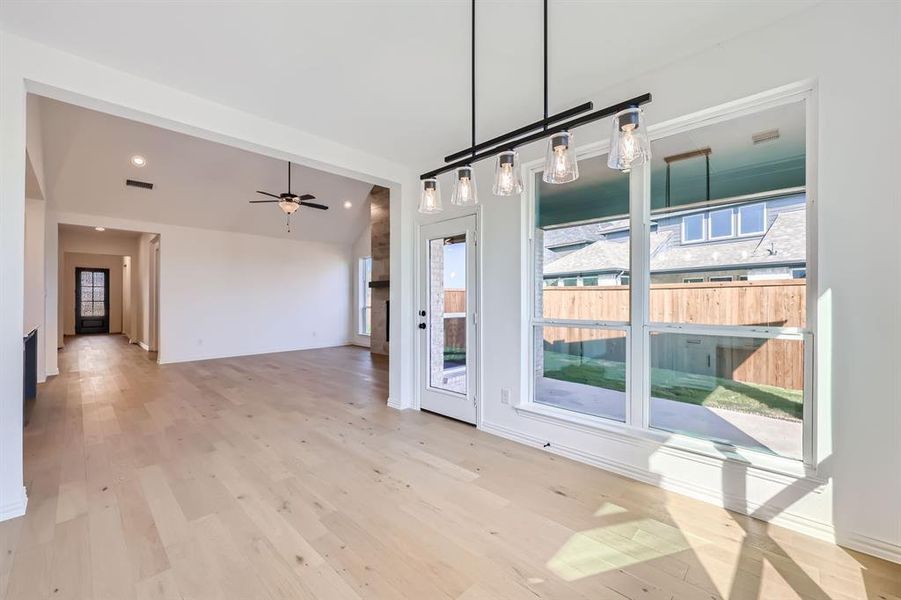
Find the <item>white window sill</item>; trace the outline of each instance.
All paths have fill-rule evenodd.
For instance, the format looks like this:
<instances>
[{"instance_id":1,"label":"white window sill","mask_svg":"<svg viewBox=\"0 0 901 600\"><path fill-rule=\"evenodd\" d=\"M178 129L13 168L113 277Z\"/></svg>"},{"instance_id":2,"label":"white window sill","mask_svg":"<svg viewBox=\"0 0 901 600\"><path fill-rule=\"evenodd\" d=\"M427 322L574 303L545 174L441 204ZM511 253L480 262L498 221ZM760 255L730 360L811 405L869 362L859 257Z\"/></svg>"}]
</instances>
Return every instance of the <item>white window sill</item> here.
<instances>
[{"instance_id":1,"label":"white window sill","mask_svg":"<svg viewBox=\"0 0 901 600\"><path fill-rule=\"evenodd\" d=\"M763 453L669 432L639 428L609 419L579 413L536 403L523 403L513 407L516 412L522 416L596 434L636 445L645 445L683 458L704 462L715 461L723 464L733 464L758 471L784 476L797 480L802 479L818 484L827 482L815 469L805 465L802 461Z\"/></svg>"}]
</instances>

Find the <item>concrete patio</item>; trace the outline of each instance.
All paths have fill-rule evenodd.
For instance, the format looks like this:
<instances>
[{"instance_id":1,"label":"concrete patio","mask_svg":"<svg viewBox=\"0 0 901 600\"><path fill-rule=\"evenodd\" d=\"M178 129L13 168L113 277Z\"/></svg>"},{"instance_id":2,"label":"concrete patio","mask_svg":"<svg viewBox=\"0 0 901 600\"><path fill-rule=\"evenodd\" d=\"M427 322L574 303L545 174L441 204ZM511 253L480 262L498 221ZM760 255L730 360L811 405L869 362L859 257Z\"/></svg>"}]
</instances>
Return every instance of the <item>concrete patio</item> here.
<instances>
[{"instance_id":1,"label":"concrete patio","mask_svg":"<svg viewBox=\"0 0 901 600\"><path fill-rule=\"evenodd\" d=\"M793 458L802 458L802 423L692 404L666 399L651 397L651 428L720 441L740 447ZM541 399L541 403L585 414L621 421L625 421L625 393L618 391L542 377L538 377L536 384L536 397Z\"/></svg>"}]
</instances>

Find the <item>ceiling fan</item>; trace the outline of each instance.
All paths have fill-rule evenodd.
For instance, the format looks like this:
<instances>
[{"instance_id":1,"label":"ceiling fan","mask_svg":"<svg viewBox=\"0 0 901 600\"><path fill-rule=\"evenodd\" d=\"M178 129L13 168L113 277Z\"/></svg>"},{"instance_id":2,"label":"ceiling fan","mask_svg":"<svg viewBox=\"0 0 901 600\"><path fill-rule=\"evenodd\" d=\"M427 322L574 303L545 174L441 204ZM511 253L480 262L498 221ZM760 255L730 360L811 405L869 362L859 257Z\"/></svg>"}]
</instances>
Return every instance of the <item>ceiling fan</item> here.
<instances>
[{"instance_id":1,"label":"ceiling fan","mask_svg":"<svg viewBox=\"0 0 901 600\"><path fill-rule=\"evenodd\" d=\"M267 192L258 190L256 193L272 197L272 200L251 200L250 203L277 203L285 214L287 219L287 229L290 233L290 216L302 206L323 210L328 210L329 207L322 204L314 203L308 201L316 198L311 194L304 194L299 196L291 192L291 168L292 164L289 160L287 177L288 181L288 191L277 195Z\"/></svg>"}]
</instances>

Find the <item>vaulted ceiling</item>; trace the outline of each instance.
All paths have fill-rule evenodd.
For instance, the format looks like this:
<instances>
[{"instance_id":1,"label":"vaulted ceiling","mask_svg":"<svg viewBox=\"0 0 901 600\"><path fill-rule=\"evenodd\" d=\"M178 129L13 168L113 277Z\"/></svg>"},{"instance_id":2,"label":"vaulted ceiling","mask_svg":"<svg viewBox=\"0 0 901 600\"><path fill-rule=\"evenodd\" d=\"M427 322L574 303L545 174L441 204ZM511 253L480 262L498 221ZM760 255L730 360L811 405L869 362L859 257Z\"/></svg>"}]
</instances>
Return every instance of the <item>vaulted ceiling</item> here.
<instances>
[{"instance_id":1,"label":"vaulted ceiling","mask_svg":"<svg viewBox=\"0 0 901 600\"><path fill-rule=\"evenodd\" d=\"M315 202L329 206L331 210L323 211L303 207L292 216L292 232L286 232L285 215L276 204L248 204L249 200L267 199L255 193L259 189L277 194L287 190L287 162L224 145L41 97L39 102L45 177L49 206L56 210L286 238L341 243L354 243L369 221L369 193L371 184L298 165L292 167L292 191L297 194L310 193L316 196ZM128 178L154 183L152 190L125 186ZM147 164L139 169L129 160L135 155L145 156Z\"/></svg>"},{"instance_id":2,"label":"vaulted ceiling","mask_svg":"<svg viewBox=\"0 0 901 600\"><path fill-rule=\"evenodd\" d=\"M68 2L48 3L7 0L0 5L0 27L25 37L417 168L426 167L450 151L466 146L469 138L469 2L462 0L430 1L254 2ZM552 0L550 11L551 111L567 108L633 76L794 14L814 3L806 0L791 2L599 2ZM478 1L478 117L480 138L494 135L541 116L541 1L513 0L500 2Z\"/></svg>"}]
</instances>

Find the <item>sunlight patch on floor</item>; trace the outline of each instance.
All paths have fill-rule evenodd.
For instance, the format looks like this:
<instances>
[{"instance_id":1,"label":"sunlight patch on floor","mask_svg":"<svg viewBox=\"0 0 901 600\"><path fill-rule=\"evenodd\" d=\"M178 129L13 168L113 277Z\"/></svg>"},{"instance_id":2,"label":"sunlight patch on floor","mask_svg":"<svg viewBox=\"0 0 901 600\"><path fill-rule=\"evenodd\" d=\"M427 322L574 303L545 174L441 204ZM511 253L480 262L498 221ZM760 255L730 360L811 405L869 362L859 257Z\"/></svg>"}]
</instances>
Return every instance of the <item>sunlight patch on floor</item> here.
<instances>
[{"instance_id":1,"label":"sunlight patch on floor","mask_svg":"<svg viewBox=\"0 0 901 600\"><path fill-rule=\"evenodd\" d=\"M624 508L611 503L605 503L595 512L595 516L611 519L611 524L579 532L572 535L547 563L547 568L566 581L573 581L657 559L679 553L707 542L697 537L691 542L676 528L654 519L642 518L623 520L623 515L629 512Z\"/></svg>"}]
</instances>

